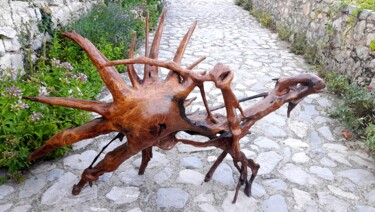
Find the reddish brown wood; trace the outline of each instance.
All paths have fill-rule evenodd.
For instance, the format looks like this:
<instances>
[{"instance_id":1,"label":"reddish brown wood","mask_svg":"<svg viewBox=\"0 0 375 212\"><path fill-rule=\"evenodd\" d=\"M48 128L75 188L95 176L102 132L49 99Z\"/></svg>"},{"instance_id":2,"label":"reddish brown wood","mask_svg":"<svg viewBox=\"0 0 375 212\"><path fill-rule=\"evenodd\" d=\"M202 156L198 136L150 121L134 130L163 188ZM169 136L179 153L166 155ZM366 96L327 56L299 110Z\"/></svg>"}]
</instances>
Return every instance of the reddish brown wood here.
<instances>
[{"instance_id":1,"label":"reddish brown wood","mask_svg":"<svg viewBox=\"0 0 375 212\"><path fill-rule=\"evenodd\" d=\"M260 167L251 159L247 159L240 149L239 140L245 136L251 126L257 121L288 102L288 116L295 106L305 97L310 94L320 92L325 86L321 79L311 74L305 74L277 79L275 88L268 92L256 96L238 100L230 87L234 74L229 67L218 63L212 70L198 71L191 70L206 58L201 58L187 68L180 67L181 61L185 50L197 23L195 21L182 40L173 59L169 61L158 60L158 54L165 15L164 10L150 50L148 50L148 38L146 38L146 55L133 58L134 53L135 33L133 36L129 59L110 61L88 40L74 32L62 34L81 46L97 69L102 79L113 96L113 102L107 103L79 99L52 97L24 97L28 99L34 101L95 112L103 116L77 128L64 130L51 138L29 156L29 160L34 160L53 150L82 140L111 132L119 132L118 139L126 136L127 142L109 153L96 165L85 169L78 184L74 185L72 193L77 196L86 183L92 184L102 174L116 170L120 164L137 153L142 152L142 162L138 174L143 174L152 155L152 147L155 146L165 150L171 149L179 142L199 147L213 146L222 149L222 153L206 175L205 181L209 181L218 166L228 153L233 157L233 163L240 173L239 179L233 203L235 202L240 188L245 183L245 194L250 196L252 183ZM213 81L215 86L222 91L227 116L212 112L219 108L210 109L205 98L204 82ZM186 115L185 106L190 104L195 99L185 99L196 86L200 89L206 110ZM206 142L198 142L175 138L176 132L184 131L190 134L199 134L211 139ZM123 81L116 70L115 65L127 65L129 78L132 85L131 88ZM265 97L250 108L242 108L240 102L257 97ZM134 64L145 64L144 75L142 79L135 73ZM158 73L159 67L167 68L171 71L165 79L160 79ZM252 173L247 181L247 171L249 167ZM146 27L146 37L148 37L148 31Z\"/></svg>"}]
</instances>

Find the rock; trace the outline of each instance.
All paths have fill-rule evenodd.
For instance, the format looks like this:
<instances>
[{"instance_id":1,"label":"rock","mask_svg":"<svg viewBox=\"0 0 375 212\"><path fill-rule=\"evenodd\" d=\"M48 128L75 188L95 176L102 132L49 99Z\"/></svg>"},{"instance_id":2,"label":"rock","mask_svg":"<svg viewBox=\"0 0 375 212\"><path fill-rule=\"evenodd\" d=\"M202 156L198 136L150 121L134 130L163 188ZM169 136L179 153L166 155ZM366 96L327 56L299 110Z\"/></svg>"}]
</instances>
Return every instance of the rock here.
<instances>
[{"instance_id":1,"label":"rock","mask_svg":"<svg viewBox=\"0 0 375 212\"><path fill-rule=\"evenodd\" d=\"M130 169L120 173L118 177L119 177L119 179L127 185L130 186L139 186L145 183L145 176L143 175L138 175L138 171L134 169Z\"/></svg>"},{"instance_id":2,"label":"rock","mask_svg":"<svg viewBox=\"0 0 375 212\"><path fill-rule=\"evenodd\" d=\"M225 185L234 185L233 172L230 166L225 163L221 163L216 170L213 175L212 178L214 180Z\"/></svg>"},{"instance_id":3,"label":"rock","mask_svg":"<svg viewBox=\"0 0 375 212\"><path fill-rule=\"evenodd\" d=\"M323 147L327 149L342 153L345 153L343 154L347 153L348 148L340 144L328 143L324 144L323 143Z\"/></svg>"},{"instance_id":4,"label":"rock","mask_svg":"<svg viewBox=\"0 0 375 212\"><path fill-rule=\"evenodd\" d=\"M324 179L332 181L334 178L334 176L330 169L326 168L324 168L316 166L311 166L309 170L310 170L310 172L315 174L320 177Z\"/></svg>"},{"instance_id":5,"label":"rock","mask_svg":"<svg viewBox=\"0 0 375 212\"><path fill-rule=\"evenodd\" d=\"M160 153L156 151L153 151L153 156L151 160L150 160L148 164L147 169L152 168L159 166L164 166L168 164L169 162L170 161L166 158L165 154ZM133 165L138 168L140 167L141 163L141 158L137 158L139 159L134 160Z\"/></svg>"},{"instance_id":6,"label":"rock","mask_svg":"<svg viewBox=\"0 0 375 212\"><path fill-rule=\"evenodd\" d=\"M294 196L294 197L296 204L295 208L299 210L304 209L305 209L309 202L313 202L313 200L310 194L304 191L294 188L292 189Z\"/></svg>"},{"instance_id":7,"label":"rock","mask_svg":"<svg viewBox=\"0 0 375 212\"><path fill-rule=\"evenodd\" d=\"M289 138L282 141L283 144L284 142L284 144L289 146L293 148L306 148L310 146L306 143L300 140L291 138Z\"/></svg>"},{"instance_id":8,"label":"rock","mask_svg":"<svg viewBox=\"0 0 375 212\"><path fill-rule=\"evenodd\" d=\"M74 169L82 170L86 168L91 164L92 160L96 157L97 153L96 151L92 150L88 150L80 154L71 155L63 159L64 166L68 166Z\"/></svg>"},{"instance_id":9,"label":"rock","mask_svg":"<svg viewBox=\"0 0 375 212\"><path fill-rule=\"evenodd\" d=\"M356 212L375 212L375 207L374 207L359 205L354 206L356 207Z\"/></svg>"},{"instance_id":10,"label":"rock","mask_svg":"<svg viewBox=\"0 0 375 212\"><path fill-rule=\"evenodd\" d=\"M265 121L271 124L277 125L277 126L281 127L285 126L285 122L286 118L276 114L274 111L273 113L271 113L263 118L262 121Z\"/></svg>"},{"instance_id":11,"label":"rock","mask_svg":"<svg viewBox=\"0 0 375 212\"><path fill-rule=\"evenodd\" d=\"M9 204L0 205L0 211L4 211L4 212L11 208L13 204L11 203L7 203Z\"/></svg>"},{"instance_id":12,"label":"rock","mask_svg":"<svg viewBox=\"0 0 375 212\"><path fill-rule=\"evenodd\" d=\"M49 181L53 181L59 178L64 174L64 170L57 168L54 169L50 171L49 172L47 176L47 180Z\"/></svg>"},{"instance_id":13,"label":"rock","mask_svg":"<svg viewBox=\"0 0 375 212\"><path fill-rule=\"evenodd\" d=\"M5 53L5 48L3 43L1 39L0 42L0 57L4 55Z\"/></svg>"},{"instance_id":14,"label":"rock","mask_svg":"<svg viewBox=\"0 0 375 212\"><path fill-rule=\"evenodd\" d=\"M40 176L30 178L25 181L21 189L19 194L19 198L24 198L29 197L37 193L39 193L46 184L47 183L46 178L46 176L42 174L38 175Z\"/></svg>"},{"instance_id":15,"label":"rock","mask_svg":"<svg viewBox=\"0 0 375 212\"><path fill-rule=\"evenodd\" d=\"M12 38L14 39L3 39L3 41L4 47L7 52L16 52L20 50L21 49L21 45L18 40L17 38Z\"/></svg>"},{"instance_id":16,"label":"rock","mask_svg":"<svg viewBox=\"0 0 375 212\"><path fill-rule=\"evenodd\" d=\"M275 190L285 190L287 189L287 185L283 180L279 179L269 179L271 180L267 180L263 181L263 183L267 188Z\"/></svg>"},{"instance_id":17,"label":"rock","mask_svg":"<svg viewBox=\"0 0 375 212\"><path fill-rule=\"evenodd\" d=\"M106 197L112 201L115 203L113 204L122 204L129 203L133 202L137 200L140 194L139 188L137 187L126 187L124 188L115 186L115 187L112 188L110 192L106 194Z\"/></svg>"},{"instance_id":18,"label":"rock","mask_svg":"<svg viewBox=\"0 0 375 212\"><path fill-rule=\"evenodd\" d=\"M273 170L282 159L282 156L281 156L274 151L269 151L271 152L263 152L259 154L256 160L256 163L260 164L260 170L259 168L258 175L260 175L267 174L273 171Z\"/></svg>"},{"instance_id":19,"label":"rock","mask_svg":"<svg viewBox=\"0 0 375 212\"><path fill-rule=\"evenodd\" d=\"M289 163L288 162L280 171L280 173L284 175L288 180L294 183L305 186L308 184L313 185L317 184L317 182L316 178L312 177L299 167L293 164Z\"/></svg>"},{"instance_id":20,"label":"rock","mask_svg":"<svg viewBox=\"0 0 375 212\"><path fill-rule=\"evenodd\" d=\"M319 127L318 131L324 138L330 141L334 141L335 140L328 126L324 126L320 128Z\"/></svg>"},{"instance_id":21,"label":"rock","mask_svg":"<svg viewBox=\"0 0 375 212\"><path fill-rule=\"evenodd\" d=\"M16 37L17 33L17 32L14 28L7 26L1 26L0 29L0 37L3 36L7 38L12 39Z\"/></svg>"},{"instance_id":22,"label":"rock","mask_svg":"<svg viewBox=\"0 0 375 212\"><path fill-rule=\"evenodd\" d=\"M88 145L94 142L94 139L92 138L90 139L85 139L73 144L72 143L73 150L79 150L84 148Z\"/></svg>"},{"instance_id":23,"label":"rock","mask_svg":"<svg viewBox=\"0 0 375 212\"><path fill-rule=\"evenodd\" d=\"M213 150L216 148L214 147L196 147L189 145L180 143L176 145L179 152L182 153L191 153L195 152L208 151Z\"/></svg>"},{"instance_id":24,"label":"rock","mask_svg":"<svg viewBox=\"0 0 375 212\"><path fill-rule=\"evenodd\" d=\"M14 188L10 186L6 185L1 185L0 188L0 199L2 199L10 194L14 192Z\"/></svg>"},{"instance_id":25,"label":"rock","mask_svg":"<svg viewBox=\"0 0 375 212\"><path fill-rule=\"evenodd\" d=\"M188 200L189 195L183 190L179 188L160 188L157 193L157 200L156 200L158 209L159 208L172 208L170 207L177 208L182 208L184 207Z\"/></svg>"},{"instance_id":26,"label":"rock","mask_svg":"<svg viewBox=\"0 0 375 212\"><path fill-rule=\"evenodd\" d=\"M309 139L311 144L316 145L320 144L322 143L321 139L316 131L313 131L310 135L310 139Z\"/></svg>"},{"instance_id":27,"label":"rock","mask_svg":"<svg viewBox=\"0 0 375 212\"><path fill-rule=\"evenodd\" d=\"M259 184L254 182L252 185L251 193L251 197L252 196L255 198L259 198L265 195L266 193L266 192L263 186Z\"/></svg>"},{"instance_id":28,"label":"rock","mask_svg":"<svg viewBox=\"0 0 375 212\"><path fill-rule=\"evenodd\" d=\"M300 152L295 154L294 154L292 158L293 161L297 163L307 163L310 159L306 154L305 152Z\"/></svg>"},{"instance_id":29,"label":"rock","mask_svg":"<svg viewBox=\"0 0 375 212\"><path fill-rule=\"evenodd\" d=\"M367 193L366 197L367 201L371 204L375 204L375 190L371 190L371 191Z\"/></svg>"},{"instance_id":30,"label":"rock","mask_svg":"<svg viewBox=\"0 0 375 212\"><path fill-rule=\"evenodd\" d=\"M27 204L25 205L21 205L13 208L12 211L13 212L24 212L29 211L32 207L31 205Z\"/></svg>"},{"instance_id":31,"label":"rock","mask_svg":"<svg viewBox=\"0 0 375 212\"><path fill-rule=\"evenodd\" d=\"M129 212L142 212L142 210L141 209L137 207L138 208L133 208L133 209L126 211Z\"/></svg>"},{"instance_id":32,"label":"rock","mask_svg":"<svg viewBox=\"0 0 375 212\"><path fill-rule=\"evenodd\" d=\"M155 175L154 180L156 183L160 184L167 180L172 176L172 172L173 170L171 168L167 167L165 168L161 171Z\"/></svg>"},{"instance_id":33,"label":"rock","mask_svg":"<svg viewBox=\"0 0 375 212\"><path fill-rule=\"evenodd\" d=\"M198 169L203 167L203 163L202 162L199 158L195 157L191 157L193 156L189 157L186 157L182 158L180 163L182 167L193 169Z\"/></svg>"},{"instance_id":34,"label":"rock","mask_svg":"<svg viewBox=\"0 0 375 212\"><path fill-rule=\"evenodd\" d=\"M264 133L265 134L267 135L275 138L285 137L288 135L285 132L285 131L278 127L270 124L265 124L263 127L262 125Z\"/></svg>"},{"instance_id":35,"label":"rock","mask_svg":"<svg viewBox=\"0 0 375 212\"><path fill-rule=\"evenodd\" d=\"M179 177L178 175L177 182L179 182L189 184L198 185L202 184L203 181L205 176L197 171L186 169L179 171Z\"/></svg>"},{"instance_id":36,"label":"rock","mask_svg":"<svg viewBox=\"0 0 375 212\"><path fill-rule=\"evenodd\" d=\"M297 121L290 119L288 119L288 125L291 130L300 138L303 138L307 136L307 132L310 126L302 122Z\"/></svg>"},{"instance_id":37,"label":"rock","mask_svg":"<svg viewBox=\"0 0 375 212\"><path fill-rule=\"evenodd\" d=\"M351 167L352 166L348 160L346 159L346 155L339 153L328 153L329 158L333 159L335 161L346 165Z\"/></svg>"},{"instance_id":38,"label":"rock","mask_svg":"<svg viewBox=\"0 0 375 212\"><path fill-rule=\"evenodd\" d=\"M194 198L194 202L213 202L214 200L214 195L210 193L206 194L208 193L204 193L200 194Z\"/></svg>"},{"instance_id":39,"label":"rock","mask_svg":"<svg viewBox=\"0 0 375 212\"><path fill-rule=\"evenodd\" d=\"M218 211L213 205L206 203L201 204L199 205L200 209L204 212L218 212Z\"/></svg>"},{"instance_id":40,"label":"rock","mask_svg":"<svg viewBox=\"0 0 375 212\"><path fill-rule=\"evenodd\" d=\"M358 200L359 198L355 195L353 193L347 192L344 191L339 188L335 187L331 185L328 185L329 190L334 194L338 196L344 197L345 198L354 200Z\"/></svg>"},{"instance_id":41,"label":"rock","mask_svg":"<svg viewBox=\"0 0 375 212\"><path fill-rule=\"evenodd\" d=\"M63 176L60 177L56 183L55 183L50 187L42 194L41 203L41 204L50 205L54 205L56 204L63 199L66 195L70 195L71 191L71 187L76 183L77 183L78 179L75 175L70 172L66 172Z\"/></svg>"},{"instance_id":42,"label":"rock","mask_svg":"<svg viewBox=\"0 0 375 212\"><path fill-rule=\"evenodd\" d=\"M368 168L370 168L375 169L375 166L373 162L370 162L361 158L357 156L349 156L348 159L352 161L353 161L359 165L364 166Z\"/></svg>"},{"instance_id":43,"label":"rock","mask_svg":"<svg viewBox=\"0 0 375 212\"><path fill-rule=\"evenodd\" d=\"M341 200L333 196L332 196L325 192L318 192L319 203L322 205L324 205L325 210L328 211L347 211L347 210L349 207L350 206L348 202L344 201Z\"/></svg>"},{"instance_id":44,"label":"rock","mask_svg":"<svg viewBox=\"0 0 375 212\"><path fill-rule=\"evenodd\" d=\"M325 157L323 157L320 161L321 164L327 167L336 167L337 165L336 163L329 159Z\"/></svg>"},{"instance_id":45,"label":"rock","mask_svg":"<svg viewBox=\"0 0 375 212\"><path fill-rule=\"evenodd\" d=\"M252 197L248 197L243 193L245 192L239 192L238 195L237 200L235 204L232 203L235 192L233 191L228 191L225 199L222 204L223 211L228 212L232 212L247 211L251 210L252 211L259 211L260 209L258 206L257 201Z\"/></svg>"},{"instance_id":46,"label":"rock","mask_svg":"<svg viewBox=\"0 0 375 212\"><path fill-rule=\"evenodd\" d=\"M349 179L356 184L362 186L366 186L370 185L375 184L375 175L372 173L366 170L360 169L352 169L348 170L337 172L337 175L343 177L345 177Z\"/></svg>"},{"instance_id":47,"label":"rock","mask_svg":"<svg viewBox=\"0 0 375 212\"><path fill-rule=\"evenodd\" d=\"M286 204L285 199L284 197L278 194L272 196L268 199L264 201L263 200L262 207L263 211L266 212L276 212L274 211L283 212L287 212L288 210L288 208Z\"/></svg>"},{"instance_id":48,"label":"rock","mask_svg":"<svg viewBox=\"0 0 375 212\"><path fill-rule=\"evenodd\" d=\"M260 138L255 139L254 143L258 146L262 148L271 149L279 149L279 145L275 142L268 138L264 137L258 137Z\"/></svg>"}]
</instances>

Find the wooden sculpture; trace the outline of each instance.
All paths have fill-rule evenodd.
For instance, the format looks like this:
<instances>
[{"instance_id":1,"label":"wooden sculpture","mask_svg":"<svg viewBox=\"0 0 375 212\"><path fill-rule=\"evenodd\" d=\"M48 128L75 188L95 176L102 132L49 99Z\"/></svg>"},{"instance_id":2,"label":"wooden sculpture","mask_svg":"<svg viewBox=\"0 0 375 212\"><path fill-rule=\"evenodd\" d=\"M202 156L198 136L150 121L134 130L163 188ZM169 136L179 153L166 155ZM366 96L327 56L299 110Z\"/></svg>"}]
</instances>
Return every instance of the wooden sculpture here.
<instances>
[{"instance_id":1,"label":"wooden sculpture","mask_svg":"<svg viewBox=\"0 0 375 212\"><path fill-rule=\"evenodd\" d=\"M137 153L142 152L142 161L139 170L139 175L143 174L152 156L152 147L156 146L164 150L168 150L172 148L179 142L197 147L206 147L213 146L224 150L206 175L205 182L209 181L218 166L228 153L232 156L234 165L239 171L240 175L233 202L235 202L240 188L245 183L245 194L250 196L252 183L260 166L251 159L246 158L239 145L240 139L246 135L250 128L258 120L280 107L285 103L289 103L287 115L307 95L321 91L325 86L322 80L314 75L306 74L290 77L284 77L277 79L275 88L269 92L246 98L238 101L230 86L234 75L228 66L218 64L208 71L192 71L193 68L206 58L203 57L188 67L181 67L182 57L196 25L195 21L182 40L175 54L173 60L165 61L158 60L158 53L166 12L162 14L150 51L148 47L148 18L146 18L146 55L134 57L135 32L133 36L129 59L110 61L88 40L74 32L62 34L81 46L97 69L103 81L113 96L113 103L104 103L99 101L54 97L23 97L29 100L55 105L95 112L102 116L78 127L64 130L50 138L47 142L29 156L29 160L34 160L57 148L72 144L81 140L112 132L120 133L113 139L126 137L128 141L107 154L102 161L85 169L79 182L73 186L72 194L77 195L86 183L92 184L102 174L116 170L120 164ZM227 116L211 113L218 108L210 109L205 98L204 82L213 81L216 87L220 89L222 93ZM200 89L202 97L206 110L189 114L185 113L185 107L195 100L186 98L196 86ZM181 131L205 136L210 139L207 143L175 138L176 134ZM126 64L127 70L132 86L128 86L122 79L114 66ZM250 108L242 109L240 102L257 97L265 97ZM135 71L134 64L144 64L144 74L142 80ZM159 66L170 70L166 78L161 80L158 74ZM248 181L248 166L251 170L251 176Z\"/></svg>"}]
</instances>

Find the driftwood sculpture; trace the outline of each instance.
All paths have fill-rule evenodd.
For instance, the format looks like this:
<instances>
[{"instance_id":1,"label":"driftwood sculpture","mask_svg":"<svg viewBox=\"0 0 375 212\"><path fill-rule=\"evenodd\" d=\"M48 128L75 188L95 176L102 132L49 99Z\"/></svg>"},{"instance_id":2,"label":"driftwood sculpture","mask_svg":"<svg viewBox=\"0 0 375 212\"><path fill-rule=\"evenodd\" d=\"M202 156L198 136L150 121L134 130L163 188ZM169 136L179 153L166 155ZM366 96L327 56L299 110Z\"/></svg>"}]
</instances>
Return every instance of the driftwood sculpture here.
<instances>
[{"instance_id":1,"label":"driftwood sculpture","mask_svg":"<svg viewBox=\"0 0 375 212\"><path fill-rule=\"evenodd\" d=\"M246 158L239 145L240 139L246 135L252 125L260 119L280 107L285 103L289 103L287 113L288 117L293 108L306 96L321 91L325 86L322 80L314 75L306 74L290 77L283 77L276 80L275 88L269 92L239 100L235 96L230 86L234 75L228 66L218 64L208 71L192 71L193 68L206 58L202 57L193 64L185 68L180 65L185 50L197 23L195 21L182 40L172 60L168 61L158 60L158 52L166 13L164 10L149 51L148 46L148 17L146 23L146 55L134 58L135 32L133 36L129 59L110 61L88 40L74 32L63 34L83 48L100 74L103 81L113 96L113 102L105 103L97 101L55 97L24 97L28 100L84 110L98 113L102 116L78 127L64 130L50 138L45 144L30 155L28 160L34 160L57 148L75 143L85 139L112 132L120 133L112 140L126 136L128 141L107 154L102 161L85 169L79 182L73 186L72 194L78 195L86 183L92 184L102 174L116 170L120 164L137 153L142 152L142 161L139 170L139 175L143 174L152 156L153 145L165 150L171 149L179 142L197 147L206 147L213 146L224 150L206 175L205 182L209 181L218 166L228 153L232 156L234 165L240 173L235 195L233 200L235 204L240 187L245 184L245 193L250 197L252 183L260 166L251 159ZM212 112L220 107L210 109L205 98L204 82L213 81L216 87L220 89L222 93L226 110L226 116ZM202 97L206 110L189 114L185 113L185 107L195 100L186 98L196 86L200 89ZM206 142L198 142L190 140L178 139L174 136L180 131L184 131L190 134L196 134L208 137L210 140ZM123 81L114 66L126 64L128 73L132 86L130 87ZM250 108L243 109L239 102L258 97L264 98ZM136 72L133 64L144 64L144 74L142 80ZM161 80L158 74L159 66L170 70L166 78ZM248 181L248 166L251 171L251 176Z\"/></svg>"}]
</instances>

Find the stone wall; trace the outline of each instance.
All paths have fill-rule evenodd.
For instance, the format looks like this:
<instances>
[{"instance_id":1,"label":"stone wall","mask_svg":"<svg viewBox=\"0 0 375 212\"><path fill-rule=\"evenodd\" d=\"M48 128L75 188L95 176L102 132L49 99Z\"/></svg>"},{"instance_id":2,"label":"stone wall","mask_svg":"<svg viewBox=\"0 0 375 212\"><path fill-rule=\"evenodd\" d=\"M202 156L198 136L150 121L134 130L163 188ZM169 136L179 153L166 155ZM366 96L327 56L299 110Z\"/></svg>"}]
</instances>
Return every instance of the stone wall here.
<instances>
[{"instance_id":1,"label":"stone wall","mask_svg":"<svg viewBox=\"0 0 375 212\"><path fill-rule=\"evenodd\" d=\"M370 85L375 86L375 52L369 48L372 40L375 40L375 12L367 10L362 11L351 5L347 5L331 0L284 0L280 1L268 0L252 0L253 8L272 15L273 20L276 24L285 26L296 33L302 33L306 35L306 39L309 45L317 47L318 52L329 70L347 74L360 85Z\"/></svg>"},{"instance_id":2,"label":"stone wall","mask_svg":"<svg viewBox=\"0 0 375 212\"><path fill-rule=\"evenodd\" d=\"M36 53L42 46L45 39L51 39L51 29L55 29L67 25L69 21L78 17L90 9L93 5L104 0L36 0L22 1L0 0L0 77L1 75L1 69L7 68L18 69L23 69L27 56L27 52L31 51L31 57L35 60Z\"/></svg>"}]
</instances>

